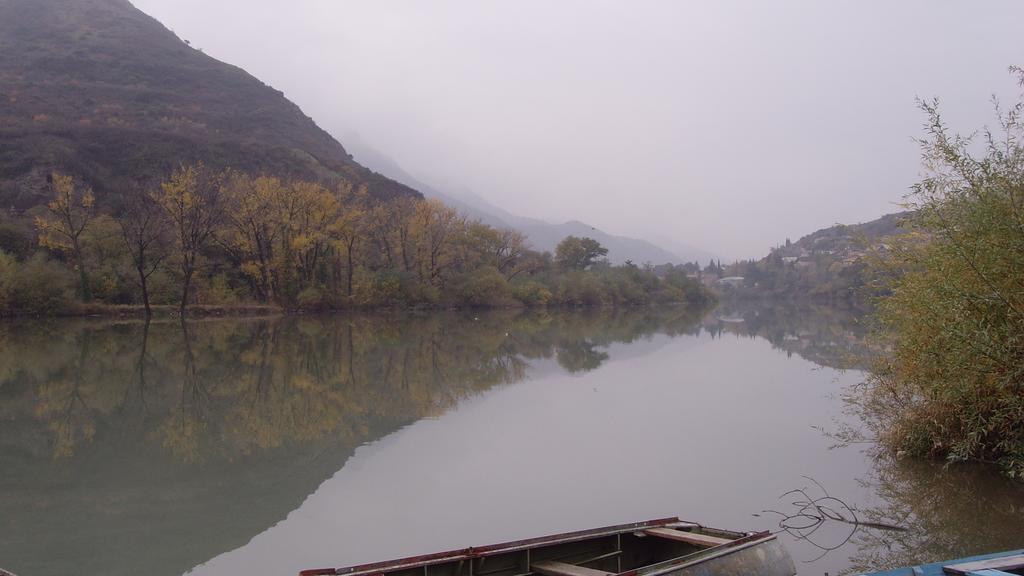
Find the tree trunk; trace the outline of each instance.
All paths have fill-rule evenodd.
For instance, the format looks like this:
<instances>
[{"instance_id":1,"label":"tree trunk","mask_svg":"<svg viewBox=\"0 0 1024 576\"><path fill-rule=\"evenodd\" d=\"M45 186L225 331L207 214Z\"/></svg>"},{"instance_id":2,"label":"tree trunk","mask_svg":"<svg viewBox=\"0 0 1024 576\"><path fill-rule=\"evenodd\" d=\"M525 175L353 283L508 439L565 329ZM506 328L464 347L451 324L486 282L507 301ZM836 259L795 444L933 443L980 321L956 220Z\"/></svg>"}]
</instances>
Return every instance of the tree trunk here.
<instances>
[{"instance_id":1,"label":"tree trunk","mask_svg":"<svg viewBox=\"0 0 1024 576\"><path fill-rule=\"evenodd\" d=\"M140 286L145 312L145 316L148 321L152 316L152 311L148 292L147 279L143 265L140 264L137 268L139 274Z\"/></svg>"},{"instance_id":2,"label":"tree trunk","mask_svg":"<svg viewBox=\"0 0 1024 576\"><path fill-rule=\"evenodd\" d=\"M193 271L189 270L184 273L182 291L182 295L180 305L180 315L183 319L186 314L186 308L188 303L190 291L190 285Z\"/></svg>"},{"instance_id":3,"label":"tree trunk","mask_svg":"<svg viewBox=\"0 0 1024 576\"><path fill-rule=\"evenodd\" d=\"M75 258L79 271L79 279L80 285L79 289L81 298L85 302L91 301L91 295L89 287L88 277L85 268L84 259L80 244L77 238L73 238L73 247Z\"/></svg>"},{"instance_id":4,"label":"tree trunk","mask_svg":"<svg viewBox=\"0 0 1024 576\"><path fill-rule=\"evenodd\" d=\"M80 262L79 266L80 278L80 285L81 295L84 302L89 302L91 299L91 293L88 284L88 278L83 266Z\"/></svg>"}]
</instances>

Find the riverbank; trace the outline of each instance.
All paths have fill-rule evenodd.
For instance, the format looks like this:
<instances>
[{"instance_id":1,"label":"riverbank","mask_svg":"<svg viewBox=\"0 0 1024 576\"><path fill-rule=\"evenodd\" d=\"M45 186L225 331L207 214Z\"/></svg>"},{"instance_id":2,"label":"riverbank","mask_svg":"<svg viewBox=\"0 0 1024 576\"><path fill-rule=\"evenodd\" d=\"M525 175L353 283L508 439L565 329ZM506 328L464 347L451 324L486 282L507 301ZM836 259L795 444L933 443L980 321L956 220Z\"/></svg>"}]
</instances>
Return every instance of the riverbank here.
<instances>
[{"instance_id":1,"label":"riverbank","mask_svg":"<svg viewBox=\"0 0 1024 576\"><path fill-rule=\"evenodd\" d=\"M298 316L347 312L430 312L463 311L537 310L561 311L675 308L679 307L690 308L696 311L707 311L715 308L715 302L698 305L685 302L653 303L630 305L614 304L565 305L530 306L516 302L501 306L443 306L403 305L336 308L288 308L267 304L191 305L186 308L186 316L192 318L291 316ZM116 305L100 303L76 304L71 308L56 310L47 314L26 314L0 315L0 321L11 320L66 318L82 318L141 319L145 317L145 308L141 305ZM180 307L176 305L155 305L151 307L153 319L180 318Z\"/></svg>"},{"instance_id":2,"label":"riverbank","mask_svg":"<svg viewBox=\"0 0 1024 576\"><path fill-rule=\"evenodd\" d=\"M23 314L0 316L0 319L70 318L98 317L124 319L145 318L145 308L141 305L115 305L99 303L79 304L65 310L55 311L51 314ZM233 305L195 305L187 307L186 315L190 317L248 317L285 315L287 311L277 306L254 304L237 304ZM150 307L154 318L176 318L180 316L180 307L176 305L159 305Z\"/></svg>"}]
</instances>

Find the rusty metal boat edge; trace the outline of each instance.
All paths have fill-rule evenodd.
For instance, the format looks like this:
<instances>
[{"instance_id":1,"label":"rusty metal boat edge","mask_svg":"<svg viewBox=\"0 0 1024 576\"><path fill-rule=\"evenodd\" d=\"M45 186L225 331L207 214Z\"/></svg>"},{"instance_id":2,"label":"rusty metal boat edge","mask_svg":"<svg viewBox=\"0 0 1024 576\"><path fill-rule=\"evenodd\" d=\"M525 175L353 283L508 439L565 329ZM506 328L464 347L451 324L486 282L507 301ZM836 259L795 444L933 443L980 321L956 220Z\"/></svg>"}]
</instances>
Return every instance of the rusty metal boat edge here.
<instances>
[{"instance_id":1,"label":"rusty metal boat edge","mask_svg":"<svg viewBox=\"0 0 1024 576\"><path fill-rule=\"evenodd\" d=\"M302 570L299 576L381 576L395 572L422 569L424 576L429 576L428 567L457 562L461 573L463 562L470 561L469 576L473 576L472 563L494 556L551 547L607 537L626 535L640 535L647 530L665 528L696 529L730 537L727 542L704 549L625 570L607 572L591 571L609 576L731 576L758 574L766 576L794 576L796 572L793 562L774 534L767 532L735 532L705 527L699 524L671 517L623 524L489 545L454 550L339 568L321 568ZM518 576L531 576L537 573L530 568Z\"/></svg>"}]
</instances>

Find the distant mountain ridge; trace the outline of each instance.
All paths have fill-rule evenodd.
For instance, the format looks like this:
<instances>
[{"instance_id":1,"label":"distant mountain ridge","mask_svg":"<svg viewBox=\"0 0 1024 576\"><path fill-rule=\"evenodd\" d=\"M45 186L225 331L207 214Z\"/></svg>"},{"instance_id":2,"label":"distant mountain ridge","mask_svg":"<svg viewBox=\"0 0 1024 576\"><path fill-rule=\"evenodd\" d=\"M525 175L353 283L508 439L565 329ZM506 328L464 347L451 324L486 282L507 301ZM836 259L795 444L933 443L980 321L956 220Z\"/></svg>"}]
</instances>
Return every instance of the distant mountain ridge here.
<instances>
[{"instance_id":1,"label":"distant mountain ridge","mask_svg":"<svg viewBox=\"0 0 1024 576\"><path fill-rule=\"evenodd\" d=\"M839 224L818 230L801 238L789 246L808 251L828 251L832 253L848 253L862 250L865 243L873 244L887 237L898 235L902 230L901 226L912 212L900 212L885 215L879 218L867 222L849 225ZM786 247L780 247L776 249L786 252Z\"/></svg>"},{"instance_id":2,"label":"distant mountain ridge","mask_svg":"<svg viewBox=\"0 0 1024 576\"><path fill-rule=\"evenodd\" d=\"M343 178L367 185L374 197L419 196L413 189L375 174L353 161L343 146L277 90L271 88L238 67L223 63L193 48L125 0L0 0L0 141L0 207L26 208L39 203L45 190L45 176L53 170L65 171L91 184L100 197L129 188L134 181L161 178L180 163L200 160L212 166L312 180Z\"/></svg>"},{"instance_id":3,"label":"distant mountain ridge","mask_svg":"<svg viewBox=\"0 0 1024 576\"><path fill-rule=\"evenodd\" d=\"M794 242L787 240L785 244L772 248L769 254L760 260L733 263L722 272L728 280L718 283L724 294L730 297L805 300L863 305L876 295L870 283L869 254L884 253L897 237L909 231L904 227L911 213L902 212L886 215L868 222L851 225L838 224L809 234Z\"/></svg>"},{"instance_id":4,"label":"distant mountain ridge","mask_svg":"<svg viewBox=\"0 0 1024 576\"><path fill-rule=\"evenodd\" d=\"M609 250L608 259L615 264L621 264L629 260L639 265L648 262L655 264L679 264L692 261L705 261L713 257L709 253L696 249L689 249L686 254L680 255L645 240L610 234L591 225L575 220L559 224L554 224L538 219L515 215L464 189L457 192L443 192L432 186L424 183L404 170L396 161L368 145L355 134L345 138L355 158L376 172L417 189L427 197L437 199L459 210L469 217L495 227L519 230L527 236L533 248L537 250L553 252L559 242L569 235L590 237L598 241Z\"/></svg>"}]
</instances>

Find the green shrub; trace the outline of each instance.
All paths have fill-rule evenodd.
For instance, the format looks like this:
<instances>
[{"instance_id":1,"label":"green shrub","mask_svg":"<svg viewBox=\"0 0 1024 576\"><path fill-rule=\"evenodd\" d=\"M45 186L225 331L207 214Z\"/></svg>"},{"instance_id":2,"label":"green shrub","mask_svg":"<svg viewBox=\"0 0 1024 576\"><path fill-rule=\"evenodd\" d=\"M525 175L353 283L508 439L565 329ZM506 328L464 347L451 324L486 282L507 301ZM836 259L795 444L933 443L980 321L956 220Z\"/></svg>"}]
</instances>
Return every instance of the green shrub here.
<instances>
[{"instance_id":1,"label":"green shrub","mask_svg":"<svg viewBox=\"0 0 1024 576\"><path fill-rule=\"evenodd\" d=\"M880 347L888 351L872 371L870 392L865 404L883 442L893 450L957 460L999 461L1011 475L1024 476L1024 283L1024 228L1021 224L1020 208L1024 203L1024 126L1018 120L1016 110L1001 118L1004 137L997 142L989 135L985 155L979 158L970 153L971 140L949 135L933 103L923 105L930 118L930 138L923 143L926 164L931 170L912 194L915 230L883 256L878 265L892 294L879 303Z\"/></svg>"},{"instance_id":2,"label":"green shrub","mask_svg":"<svg viewBox=\"0 0 1024 576\"><path fill-rule=\"evenodd\" d=\"M0 257L0 304L4 313L14 315L55 315L68 312L75 304L74 293L76 278L72 272L60 264L49 260L41 253L37 253L23 263L18 263L11 256L4 254Z\"/></svg>"},{"instance_id":3,"label":"green shrub","mask_svg":"<svg viewBox=\"0 0 1024 576\"><path fill-rule=\"evenodd\" d=\"M92 300L112 304L132 304L141 299L136 283L136 275L125 247L118 224L111 216L102 215L92 220L82 238L88 271L89 293Z\"/></svg>"},{"instance_id":4,"label":"green shrub","mask_svg":"<svg viewBox=\"0 0 1024 576\"><path fill-rule=\"evenodd\" d=\"M637 280L637 276L641 273L629 267L623 267L609 269L602 272L598 277L602 284L605 298L616 304L630 306L641 305L648 302L648 294Z\"/></svg>"},{"instance_id":5,"label":"green shrub","mask_svg":"<svg viewBox=\"0 0 1024 576\"><path fill-rule=\"evenodd\" d=\"M355 274L353 290L354 303L360 306L371 306L390 305L399 301L400 291L400 282L398 275L386 271L380 272L371 271L360 268Z\"/></svg>"},{"instance_id":6,"label":"green shrub","mask_svg":"<svg viewBox=\"0 0 1024 576\"><path fill-rule=\"evenodd\" d=\"M164 269L160 269L155 272L149 278L147 282L151 304L156 305L169 305L178 303L180 296L180 284L176 278L174 278L174 274Z\"/></svg>"},{"instance_id":7,"label":"green shrub","mask_svg":"<svg viewBox=\"0 0 1024 576\"><path fill-rule=\"evenodd\" d=\"M300 309L309 310L313 310L328 307L325 299L325 295L324 291L317 287L307 287L300 292L295 300Z\"/></svg>"},{"instance_id":8,"label":"green shrub","mask_svg":"<svg viewBox=\"0 0 1024 576\"><path fill-rule=\"evenodd\" d=\"M26 258L30 256L36 245L36 240L29 226L10 221L0 215L0 250L1 250L17 258Z\"/></svg>"},{"instance_id":9,"label":"green shrub","mask_svg":"<svg viewBox=\"0 0 1024 576\"><path fill-rule=\"evenodd\" d=\"M211 278L207 286L198 285L199 301L204 304L222 305L227 306L238 304L241 300L238 289L233 288L228 277L225 273L220 273Z\"/></svg>"},{"instance_id":10,"label":"green shrub","mask_svg":"<svg viewBox=\"0 0 1024 576\"><path fill-rule=\"evenodd\" d=\"M527 280L513 285L512 290L512 296L527 307L545 307L551 302L553 295L551 291L545 286L539 282L531 280Z\"/></svg>"},{"instance_id":11,"label":"green shrub","mask_svg":"<svg viewBox=\"0 0 1024 576\"><path fill-rule=\"evenodd\" d=\"M500 306L510 304L512 299L512 291L505 277L494 266L485 266L462 276L456 280L453 292L455 303L462 306L477 307Z\"/></svg>"},{"instance_id":12,"label":"green shrub","mask_svg":"<svg viewBox=\"0 0 1024 576\"><path fill-rule=\"evenodd\" d=\"M415 274L402 272L397 274L399 290L398 297L398 303L404 305L417 307L422 306L432 306L437 304L441 298L441 294L437 287L419 281L419 279Z\"/></svg>"},{"instance_id":13,"label":"green shrub","mask_svg":"<svg viewBox=\"0 0 1024 576\"><path fill-rule=\"evenodd\" d=\"M11 298L12 290L15 278L19 271L19 267L17 262L14 257L0 249L0 314L8 314L11 310L9 302Z\"/></svg>"},{"instance_id":14,"label":"green shrub","mask_svg":"<svg viewBox=\"0 0 1024 576\"><path fill-rule=\"evenodd\" d=\"M576 307L593 307L605 305L606 301L605 294L602 286L594 274L580 271L570 271L559 277L556 292L556 299L561 305Z\"/></svg>"}]
</instances>

